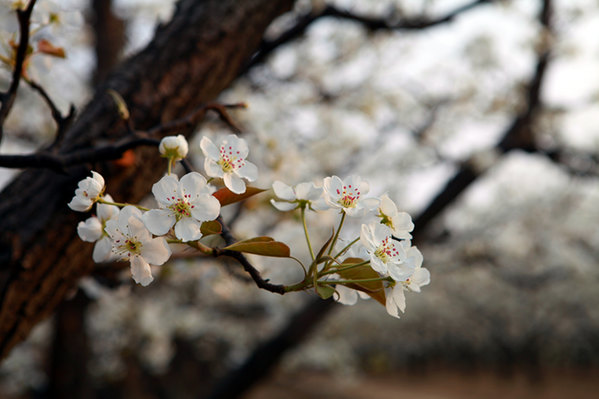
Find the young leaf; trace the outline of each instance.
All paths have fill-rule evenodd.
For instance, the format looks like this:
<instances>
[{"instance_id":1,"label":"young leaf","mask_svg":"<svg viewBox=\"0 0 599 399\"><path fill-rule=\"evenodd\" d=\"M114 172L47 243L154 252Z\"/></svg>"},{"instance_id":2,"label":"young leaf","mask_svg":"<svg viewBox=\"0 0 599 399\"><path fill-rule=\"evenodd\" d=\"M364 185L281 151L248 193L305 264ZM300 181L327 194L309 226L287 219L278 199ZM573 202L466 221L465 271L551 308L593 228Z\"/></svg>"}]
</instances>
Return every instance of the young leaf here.
<instances>
[{"instance_id":1,"label":"young leaf","mask_svg":"<svg viewBox=\"0 0 599 399\"><path fill-rule=\"evenodd\" d=\"M319 296L323 299L327 299L331 297L335 292L335 290L333 286L325 284L321 285L316 285L316 290Z\"/></svg>"},{"instance_id":2,"label":"young leaf","mask_svg":"<svg viewBox=\"0 0 599 399\"><path fill-rule=\"evenodd\" d=\"M222 249L265 256L278 257L290 257L290 249L286 244L276 241L270 237L256 237L254 238L237 242Z\"/></svg>"},{"instance_id":3,"label":"young leaf","mask_svg":"<svg viewBox=\"0 0 599 399\"><path fill-rule=\"evenodd\" d=\"M373 281L369 282L364 282L348 284L344 284L348 287L364 292L371 297L376 300L384 306L386 305L386 298L382 281ZM338 271L337 274L341 276L342 279L351 280L373 279L381 276L368 265L361 266L342 271ZM364 260L360 258L347 258L341 263L340 268L346 267L352 264L364 263Z\"/></svg>"},{"instance_id":4,"label":"young leaf","mask_svg":"<svg viewBox=\"0 0 599 399\"><path fill-rule=\"evenodd\" d=\"M203 236L213 235L216 234L220 234L222 231L222 227L221 225L218 221L215 220L211 221L203 222L200 229Z\"/></svg>"},{"instance_id":5,"label":"young leaf","mask_svg":"<svg viewBox=\"0 0 599 399\"><path fill-rule=\"evenodd\" d=\"M260 193L266 191L266 190L253 187L247 186L245 192L241 194L235 194L225 187L218 190L212 195L217 198L222 206L225 206L233 203L238 202Z\"/></svg>"},{"instance_id":6,"label":"young leaf","mask_svg":"<svg viewBox=\"0 0 599 399\"><path fill-rule=\"evenodd\" d=\"M45 39L41 39L38 43L38 51L45 54L50 55L55 57L64 58L66 57L65 50L61 47L54 46L51 42Z\"/></svg>"}]
</instances>

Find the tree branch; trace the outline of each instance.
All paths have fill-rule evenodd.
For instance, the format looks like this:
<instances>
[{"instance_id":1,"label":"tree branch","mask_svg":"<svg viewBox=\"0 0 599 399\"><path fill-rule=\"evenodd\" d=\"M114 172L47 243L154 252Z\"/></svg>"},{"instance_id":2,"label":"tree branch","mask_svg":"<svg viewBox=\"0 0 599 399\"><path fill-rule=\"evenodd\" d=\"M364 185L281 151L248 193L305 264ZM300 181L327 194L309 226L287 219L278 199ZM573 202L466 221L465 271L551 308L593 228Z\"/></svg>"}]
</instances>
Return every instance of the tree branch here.
<instances>
[{"instance_id":1,"label":"tree branch","mask_svg":"<svg viewBox=\"0 0 599 399\"><path fill-rule=\"evenodd\" d=\"M294 25L273 40L263 41L259 49L252 58L246 68L248 69L255 65L264 61L264 59L278 47L296 39L304 34L307 28L314 22L322 18L330 17L349 20L359 23L371 31L388 30L420 30L450 22L461 14L481 5L495 2L496 0L476 0L461 6L441 17L436 18L418 17L393 21L388 18L373 17L361 16L345 10L340 9L332 5L328 5L320 11L315 13L311 12L298 17Z\"/></svg>"},{"instance_id":2,"label":"tree branch","mask_svg":"<svg viewBox=\"0 0 599 399\"><path fill-rule=\"evenodd\" d=\"M2 105L0 108L0 142L2 141L3 135L3 128L4 122L10 111L14 103L20 81L23 71L23 67L26 59L29 42L29 35L30 19L36 0L30 0L29 4L24 10L18 9L16 10L20 28L20 37L15 59L15 67L12 76L11 84L8 91L2 94L0 98Z\"/></svg>"}]
</instances>

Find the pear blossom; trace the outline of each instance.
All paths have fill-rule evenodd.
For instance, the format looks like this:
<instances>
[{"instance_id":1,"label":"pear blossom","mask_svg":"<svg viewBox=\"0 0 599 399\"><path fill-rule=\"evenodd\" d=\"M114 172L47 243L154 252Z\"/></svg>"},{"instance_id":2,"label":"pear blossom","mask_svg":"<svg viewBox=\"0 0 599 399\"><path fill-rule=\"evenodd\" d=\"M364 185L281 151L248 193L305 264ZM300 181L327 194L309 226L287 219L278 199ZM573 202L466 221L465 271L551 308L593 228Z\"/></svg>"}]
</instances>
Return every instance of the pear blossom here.
<instances>
[{"instance_id":1,"label":"pear blossom","mask_svg":"<svg viewBox=\"0 0 599 399\"><path fill-rule=\"evenodd\" d=\"M152 191L161 209L153 209L145 213L142 218L149 231L156 235L164 235L174 226L175 237L183 241L192 241L200 239L202 235L200 230L201 222L216 219L220 212L220 202L212 195L212 190L202 175L196 172L191 172L182 177L180 181L175 175L167 175L153 185Z\"/></svg>"},{"instance_id":2,"label":"pear blossom","mask_svg":"<svg viewBox=\"0 0 599 399\"><path fill-rule=\"evenodd\" d=\"M188 150L188 143L183 135L179 135L175 136L170 136L164 137L161 141L159 145L159 151L162 157L170 158L174 161L183 159L187 156Z\"/></svg>"},{"instance_id":3,"label":"pear blossom","mask_svg":"<svg viewBox=\"0 0 599 399\"><path fill-rule=\"evenodd\" d=\"M368 211L375 209L380 200L373 198L363 198L369 192L369 186L367 182L362 180L357 176L353 175L342 181L339 177L335 176L325 178L323 187L326 201L331 207L341 209L349 216L362 216Z\"/></svg>"},{"instance_id":4,"label":"pear blossom","mask_svg":"<svg viewBox=\"0 0 599 399\"><path fill-rule=\"evenodd\" d=\"M162 265L170 258L171 251L164 237L153 238L148 230L145 226L142 220L142 214L140 210L133 206L127 206L122 209L117 217L107 221L105 229L112 240L112 251L119 259L130 261L132 277L136 283L146 286L153 281L150 264L157 265Z\"/></svg>"},{"instance_id":5,"label":"pear blossom","mask_svg":"<svg viewBox=\"0 0 599 399\"><path fill-rule=\"evenodd\" d=\"M93 260L97 263L108 262L114 259L114 255L112 252L112 241L104 229L107 221L117 217L120 209L117 206L105 204L96 204L97 216L93 216L84 221L80 222L77 227L77 231L79 236L83 241L96 243L92 254ZM106 194L105 199L108 201L113 202L112 196Z\"/></svg>"},{"instance_id":6,"label":"pear blossom","mask_svg":"<svg viewBox=\"0 0 599 399\"><path fill-rule=\"evenodd\" d=\"M233 192L237 194L244 193L246 188L245 183L242 178L252 181L256 180L258 176L257 167L252 163L246 160L249 151L246 141L232 134L221 141L218 147L207 137L203 137L200 143L200 146L206 158L204 165L206 173L212 177L222 178L226 187Z\"/></svg>"},{"instance_id":7,"label":"pear blossom","mask_svg":"<svg viewBox=\"0 0 599 399\"><path fill-rule=\"evenodd\" d=\"M323 197L323 188L314 186L314 183L309 182L299 183L293 188L280 181L275 181L272 186L275 194L281 201L270 200L271 204L280 211L287 211L307 205L311 210L323 210L330 209Z\"/></svg>"},{"instance_id":8,"label":"pear blossom","mask_svg":"<svg viewBox=\"0 0 599 399\"><path fill-rule=\"evenodd\" d=\"M105 182L103 177L99 173L92 171L92 177L88 177L82 180L78 183L78 187L75 191L75 195L68 205L73 211L84 212L90 210L94 203L97 202L103 193L105 188Z\"/></svg>"},{"instance_id":9,"label":"pear blossom","mask_svg":"<svg viewBox=\"0 0 599 399\"><path fill-rule=\"evenodd\" d=\"M374 270L383 275L389 275L396 281L403 281L411 275L415 266L411 263L405 262L407 258L406 248L399 242L392 239L391 231L389 227L376 223L363 224L361 228L360 241L361 245L365 248L370 257L370 265Z\"/></svg>"},{"instance_id":10,"label":"pear blossom","mask_svg":"<svg viewBox=\"0 0 599 399\"><path fill-rule=\"evenodd\" d=\"M378 215L381 223L389 227L394 237L402 239L410 240L412 237L410 233L415 227L409 214L405 212L399 212L395 203L391 200L387 194L380 197L380 203L378 209Z\"/></svg>"},{"instance_id":11,"label":"pear blossom","mask_svg":"<svg viewBox=\"0 0 599 399\"><path fill-rule=\"evenodd\" d=\"M408 257L407 262L412 264L415 268L412 274L404 281L398 281L391 287L386 290L386 310L391 316L399 318L399 311L404 312L406 306L405 295L405 291L420 292L422 286L430 284L430 272L425 268L421 267L423 259L422 255L416 247L411 247L408 251Z\"/></svg>"}]
</instances>

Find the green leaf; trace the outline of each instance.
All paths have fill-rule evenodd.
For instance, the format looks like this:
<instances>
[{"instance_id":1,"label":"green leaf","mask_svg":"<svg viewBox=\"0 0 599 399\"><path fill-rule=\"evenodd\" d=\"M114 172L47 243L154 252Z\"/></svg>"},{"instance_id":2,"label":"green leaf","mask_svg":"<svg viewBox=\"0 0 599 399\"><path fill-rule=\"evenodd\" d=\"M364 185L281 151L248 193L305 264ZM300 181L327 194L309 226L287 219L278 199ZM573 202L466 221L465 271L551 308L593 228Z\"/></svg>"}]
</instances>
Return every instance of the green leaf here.
<instances>
[{"instance_id":1,"label":"green leaf","mask_svg":"<svg viewBox=\"0 0 599 399\"><path fill-rule=\"evenodd\" d=\"M218 221L215 220L211 221L203 222L200 229L203 236L213 235L216 234L220 234L222 231L222 227L221 225Z\"/></svg>"},{"instance_id":2,"label":"green leaf","mask_svg":"<svg viewBox=\"0 0 599 399\"><path fill-rule=\"evenodd\" d=\"M241 194L235 194L225 187L218 190L212 195L217 198L222 206L224 206L244 200L250 197L260 193L266 191L266 190L253 187L247 186L245 192Z\"/></svg>"},{"instance_id":3,"label":"green leaf","mask_svg":"<svg viewBox=\"0 0 599 399\"><path fill-rule=\"evenodd\" d=\"M386 306L386 298L383 283L382 281L373 281L371 282L366 282L347 284L343 284L349 287L364 292L371 297L376 300L384 306ZM342 279L351 280L373 279L381 276L368 265L361 266L342 271L338 271L337 274L341 276ZM364 263L364 260L360 258L347 258L341 263L340 268L346 267L352 264Z\"/></svg>"},{"instance_id":4,"label":"green leaf","mask_svg":"<svg viewBox=\"0 0 599 399\"><path fill-rule=\"evenodd\" d=\"M290 249L286 244L276 241L270 237L256 237L254 238L237 242L224 248L226 250L248 253L265 256L278 257L290 257Z\"/></svg>"},{"instance_id":5,"label":"green leaf","mask_svg":"<svg viewBox=\"0 0 599 399\"><path fill-rule=\"evenodd\" d=\"M331 297L335 292L335 290L333 286L324 284L326 285L318 285L316 286L316 290L319 296L323 299L327 299Z\"/></svg>"}]
</instances>

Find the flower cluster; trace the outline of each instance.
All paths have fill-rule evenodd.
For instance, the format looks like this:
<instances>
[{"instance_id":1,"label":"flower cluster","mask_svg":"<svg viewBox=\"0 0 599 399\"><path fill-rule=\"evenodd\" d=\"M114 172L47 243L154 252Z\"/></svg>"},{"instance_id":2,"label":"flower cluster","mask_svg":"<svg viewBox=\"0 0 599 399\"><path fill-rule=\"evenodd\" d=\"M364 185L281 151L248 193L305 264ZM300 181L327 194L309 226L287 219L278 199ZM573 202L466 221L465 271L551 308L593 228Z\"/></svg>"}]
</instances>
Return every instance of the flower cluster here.
<instances>
[{"instance_id":1,"label":"flower cluster","mask_svg":"<svg viewBox=\"0 0 599 399\"><path fill-rule=\"evenodd\" d=\"M160 142L159 151L162 156L168 159L168 173L152 186L152 192L158 205L154 210L138 206L113 202L111 195L105 194L105 180L99 173L92 171L92 176L80 181L74 197L68 205L74 211L87 212L97 203L95 215L79 223L77 230L81 239L88 242L95 242L93 253L93 260L98 263L122 260L130 262L132 276L135 282L145 286L153 281L151 265L161 266L171 257L170 243L195 243L203 237L202 224L214 220L219 216L221 206L219 201L213 194L215 189L204 176L196 172L191 172L179 178L171 172L171 167L177 161L184 159L188 152L188 144L183 135L166 137ZM224 184L231 191L239 194L245 192L245 184L240 177L254 180L257 176L257 168L247 160L248 150L247 145L243 139L230 134L220 145L222 156L215 161L212 157L217 147L208 139L202 140L202 148L206 148L206 173L210 176L223 178Z\"/></svg>"},{"instance_id":2,"label":"flower cluster","mask_svg":"<svg viewBox=\"0 0 599 399\"><path fill-rule=\"evenodd\" d=\"M312 183L301 183L293 188L277 180L273 185L273 190L278 199L270 201L278 210L285 211L301 208L303 220L305 208L317 211L331 209L338 210L341 214L341 219L326 258L317 259L312 251L307 230L306 236L313 258L310 274L315 276L315 287L321 296L328 296L334 294L336 300L345 304L355 304L358 296L367 298L370 296L380 301L384 298L384 303L389 314L399 318L399 310L405 311L405 291L421 292L419 288L430 283L430 272L422 267L423 257L417 247L411 245L411 235L414 225L408 213L399 211L395 203L385 194L379 198L367 197L369 190L369 184L357 176L351 176L343 180L336 176L324 178L321 188ZM332 252L347 216L361 221L360 234L334 256ZM320 263L325 265L318 270Z\"/></svg>"},{"instance_id":3,"label":"flower cluster","mask_svg":"<svg viewBox=\"0 0 599 399\"><path fill-rule=\"evenodd\" d=\"M216 144L206 137L201 140L200 146L205 157L204 168L208 178L197 172L190 172L180 177L172 173L173 165L187 156L189 146L184 137L180 135L163 138L158 148L160 155L168 160L167 173L151 187L157 206L152 210L141 206L114 202L106 190L104 178L96 171L79 183L69 207L75 211L88 212L95 204L97 214L78 224L77 231L82 240L95 243L92 257L95 262L129 261L133 280L144 287L153 281L151 265L163 265L172 255L170 244L188 245L206 255L215 255L234 251L266 256L291 257L288 246L269 237L255 237L220 248L211 248L203 238L207 235L221 233L222 226L217 220L222 206L239 201L265 190L246 186L245 180L252 182L258 177L257 167L246 159L249 152L246 141L230 134ZM378 198L369 196L369 184L356 175L344 179L332 176L325 178L317 185L311 182L300 183L293 187L276 180L272 186L275 198L271 199L272 206L281 211L299 210L311 261L307 266L295 258L301 264L305 278L296 284L280 287L285 292L313 289L322 298L333 297L343 304L355 304L358 298L373 298L385 306L389 314L397 318L405 309L405 291L417 292L430 282L430 272L422 267L423 256L411 242L414 225L409 214L400 211L387 194ZM318 251L314 251L306 221L306 210L317 212L332 210L340 213L339 224ZM357 236L347 237L340 231L351 222L356 226Z\"/></svg>"}]
</instances>

